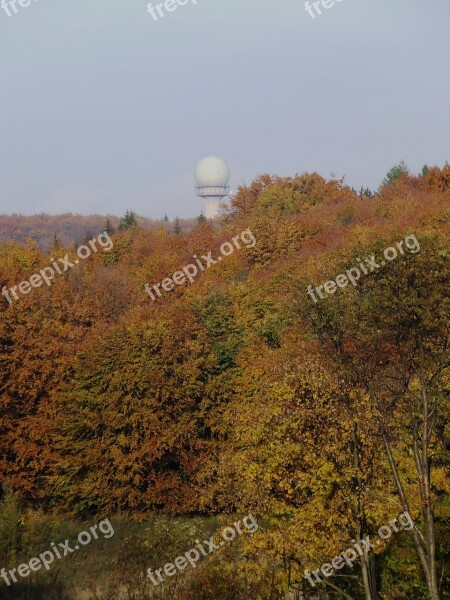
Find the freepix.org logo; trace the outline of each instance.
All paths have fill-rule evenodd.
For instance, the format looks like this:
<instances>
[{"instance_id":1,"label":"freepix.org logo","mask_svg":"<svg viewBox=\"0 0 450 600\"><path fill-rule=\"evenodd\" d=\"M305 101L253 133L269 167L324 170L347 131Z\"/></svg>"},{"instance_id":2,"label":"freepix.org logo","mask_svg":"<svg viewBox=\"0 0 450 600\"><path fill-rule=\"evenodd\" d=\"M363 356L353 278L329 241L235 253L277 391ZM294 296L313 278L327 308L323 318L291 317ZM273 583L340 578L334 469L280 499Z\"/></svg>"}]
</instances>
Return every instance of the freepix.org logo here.
<instances>
[{"instance_id":1,"label":"freepix.org logo","mask_svg":"<svg viewBox=\"0 0 450 600\"><path fill-rule=\"evenodd\" d=\"M20 7L25 8L30 6L33 0L5 0L1 0L0 5L3 10L4 10L8 17L10 17L14 14L18 14L18 9L16 5L18 4Z\"/></svg>"},{"instance_id":2,"label":"freepix.org logo","mask_svg":"<svg viewBox=\"0 0 450 600\"><path fill-rule=\"evenodd\" d=\"M24 563L8 571L4 568L1 569L0 574L7 586L11 586L11 582L18 583L16 572L20 577L25 578L34 572L38 571L43 567L49 572L51 565L55 560L55 556L59 560L87 545L94 539L99 539L99 535L97 529L102 533L104 538L109 539L114 535L115 531L108 518L99 523L91 527L89 531L84 531L79 534L77 538L78 543L73 549L70 545L70 540L68 539L63 542L58 544L59 548L54 542L51 542L52 549L44 551L37 557L31 558L28 563Z\"/></svg>"},{"instance_id":3,"label":"freepix.org logo","mask_svg":"<svg viewBox=\"0 0 450 600\"><path fill-rule=\"evenodd\" d=\"M346 270L345 274L342 273L336 276L335 280L331 280L324 283L313 289L312 284L307 287L307 293L313 299L314 303L318 303L314 290L321 300L325 298L324 294L333 294L337 291L338 287L346 287L351 283L355 288L362 274L368 275L374 271L383 267L386 265L386 261L382 260L377 264L375 254L372 257L364 259L365 264L358 258L356 259L358 263L358 267L352 267ZM415 254L420 251L420 245L415 235L411 234L396 244L397 248L393 246L385 249L383 255L387 261L395 260L399 254L405 255L404 245L408 253Z\"/></svg>"},{"instance_id":4,"label":"freepix.org logo","mask_svg":"<svg viewBox=\"0 0 450 600\"><path fill-rule=\"evenodd\" d=\"M154 20L157 21L165 16L164 10L168 12L172 12L176 10L180 6L184 6L190 1L195 5L197 5L197 0L165 0L165 2L162 2L153 6L153 3L149 3L147 6L147 12L151 14Z\"/></svg>"},{"instance_id":5,"label":"freepix.org logo","mask_svg":"<svg viewBox=\"0 0 450 600\"><path fill-rule=\"evenodd\" d=\"M393 532L399 532L400 530L397 524L406 531L411 530L414 526L414 522L409 514L406 510L395 519L391 520L388 525L381 526L378 531L379 539L374 542L370 542L370 535L367 535L357 543L354 539L354 546L347 549L332 559L330 563L325 563L318 569L314 571L305 571L304 577L308 579L309 583L315 588L316 584L312 577L313 574L317 582L322 584L322 580L319 574L328 578L335 574L335 571L344 568L347 564L351 569L357 561L363 556L368 556L366 555L382 543L380 542L387 540L391 537Z\"/></svg>"},{"instance_id":6,"label":"freepix.org logo","mask_svg":"<svg viewBox=\"0 0 450 600\"><path fill-rule=\"evenodd\" d=\"M180 271L173 273L172 277L168 277L152 286L148 283L145 284L144 288L152 300L155 301L154 291L160 298L161 296L160 286L165 291L169 292L173 290L175 285L181 285L185 284L187 279L192 284L196 276L211 266L221 261L223 257L227 257L233 253L235 248L240 250L239 236L246 248L255 246L256 239L250 229L246 229L239 235L232 238L233 244L226 242L222 243L220 249L221 255L216 260L212 256L211 250L207 255L202 255L200 259L196 254L193 257L196 263L187 265Z\"/></svg>"},{"instance_id":7,"label":"freepix.org logo","mask_svg":"<svg viewBox=\"0 0 450 600\"><path fill-rule=\"evenodd\" d=\"M96 238L88 241L90 248L86 245L82 245L77 248L77 255L79 258L75 259L73 263L69 260L69 253L55 261L52 256L52 267L48 266L39 271L39 273L33 274L29 279L18 284L9 289L6 285L2 288L1 293L7 300L10 304L13 302L12 295L15 300L19 300L17 290L23 295L29 294L33 289L41 286L44 282L50 287L55 274L62 275L71 268L80 263L79 259L84 260L91 256L92 250L94 253L98 252L97 243L105 251L110 251L113 247L113 242L106 230Z\"/></svg>"},{"instance_id":8,"label":"freepix.org logo","mask_svg":"<svg viewBox=\"0 0 450 600\"><path fill-rule=\"evenodd\" d=\"M167 577L172 577L187 567L189 562L194 569L197 567L197 562L235 539L236 534L241 535L245 533L253 534L258 530L259 526L254 516L250 513L241 520L235 522L232 527L225 527L221 532L221 539L215 541L212 535L208 540L204 540L201 544L198 539L195 541L196 546L190 549L175 559L173 563L166 563L164 567L154 571L150 569L147 570L147 576L152 582L155 587L163 583L165 578L163 574ZM242 530L241 524L245 528Z\"/></svg>"},{"instance_id":9,"label":"freepix.org logo","mask_svg":"<svg viewBox=\"0 0 450 600\"><path fill-rule=\"evenodd\" d=\"M340 2L343 0L318 0L311 3L308 1L305 2L305 9L314 20L316 17L316 13L319 17L322 13L321 6L326 9L330 9L334 6L335 2ZM314 11L315 8L315 13Z\"/></svg>"}]
</instances>

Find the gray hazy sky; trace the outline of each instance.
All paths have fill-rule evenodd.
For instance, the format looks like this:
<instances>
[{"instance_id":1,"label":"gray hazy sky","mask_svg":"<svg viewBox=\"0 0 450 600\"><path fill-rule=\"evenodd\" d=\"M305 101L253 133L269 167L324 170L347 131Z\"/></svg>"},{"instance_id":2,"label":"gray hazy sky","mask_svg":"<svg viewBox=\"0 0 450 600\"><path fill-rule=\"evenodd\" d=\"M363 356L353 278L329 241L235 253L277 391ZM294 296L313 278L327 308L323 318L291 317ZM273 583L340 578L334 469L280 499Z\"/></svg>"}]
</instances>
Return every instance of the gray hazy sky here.
<instances>
[{"instance_id":1,"label":"gray hazy sky","mask_svg":"<svg viewBox=\"0 0 450 600\"><path fill-rule=\"evenodd\" d=\"M343 0L313 20L304 9L304 0L196 0L155 22L147 11L147 0L36 0L10 17L0 9L0 213L110 213L122 215L127 208L152 218L199 215L203 203L193 192L193 168L202 156L215 153L230 162L232 189L264 172L286 175L315 170L327 177L332 173L344 177L351 186L377 187L390 166L403 159L415 173L424 163L441 165L450 158L450 0Z\"/></svg>"}]
</instances>

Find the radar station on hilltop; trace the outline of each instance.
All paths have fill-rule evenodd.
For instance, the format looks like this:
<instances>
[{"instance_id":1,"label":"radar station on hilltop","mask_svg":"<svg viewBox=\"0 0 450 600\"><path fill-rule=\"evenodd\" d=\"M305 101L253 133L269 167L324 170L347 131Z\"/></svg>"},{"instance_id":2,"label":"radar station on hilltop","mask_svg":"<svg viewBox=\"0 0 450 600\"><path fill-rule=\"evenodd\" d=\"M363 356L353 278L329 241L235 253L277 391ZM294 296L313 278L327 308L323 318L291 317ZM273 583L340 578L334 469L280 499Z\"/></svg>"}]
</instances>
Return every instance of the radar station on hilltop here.
<instances>
[{"instance_id":1,"label":"radar station on hilltop","mask_svg":"<svg viewBox=\"0 0 450 600\"><path fill-rule=\"evenodd\" d=\"M230 170L227 164L221 158L214 156L208 156L199 161L195 169L195 179L197 184L195 188L196 194L204 199L205 203L205 215L207 219L212 219L219 214L219 210L220 200L224 197L229 195L230 190L228 183L230 176Z\"/></svg>"}]
</instances>

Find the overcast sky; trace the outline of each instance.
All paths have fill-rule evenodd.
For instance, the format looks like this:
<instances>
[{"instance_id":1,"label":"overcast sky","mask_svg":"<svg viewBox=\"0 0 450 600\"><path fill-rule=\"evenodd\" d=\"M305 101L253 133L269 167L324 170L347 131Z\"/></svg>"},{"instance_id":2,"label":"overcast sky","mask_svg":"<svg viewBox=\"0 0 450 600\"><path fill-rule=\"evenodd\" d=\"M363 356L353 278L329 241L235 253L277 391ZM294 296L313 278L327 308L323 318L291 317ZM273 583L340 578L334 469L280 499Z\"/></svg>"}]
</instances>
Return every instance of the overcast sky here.
<instances>
[{"instance_id":1,"label":"overcast sky","mask_svg":"<svg viewBox=\"0 0 450 600\"><path fill-rule=\"evenodd\" d=\"M200 157L216 153L230 163L232 189L264 172L286 175L315 170L327 178L331 173L345 177L350 186L376 188L389 168L403 159L415 173L426 163L442 165L450 158L450 1L442 0L343 0L313 20L300 0L196 0L191 0L154 22L144 0L34 0L10 17L0 9L0 213L111 213L121 216L128 208L151 218L198 216L203 204L194 194L193 170Z\"/></svg>"}]
</instances>

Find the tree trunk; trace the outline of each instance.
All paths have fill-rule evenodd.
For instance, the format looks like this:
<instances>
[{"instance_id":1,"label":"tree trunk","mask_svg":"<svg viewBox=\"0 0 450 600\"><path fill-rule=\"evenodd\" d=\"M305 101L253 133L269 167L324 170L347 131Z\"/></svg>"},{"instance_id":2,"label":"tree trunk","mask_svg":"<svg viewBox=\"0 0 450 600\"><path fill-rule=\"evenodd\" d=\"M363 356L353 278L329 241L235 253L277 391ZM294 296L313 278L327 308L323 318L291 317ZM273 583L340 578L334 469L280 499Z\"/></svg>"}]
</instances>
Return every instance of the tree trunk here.
<instances>
[{"instance_id":1,"label":"tree trunk","mask_svg":"<svg viewBox=\"0 0 450 600\"><path fill-rule=\"evenodd\" d=\"M422 414L422 451L421 464L422 468L419 477L421 477L421 486L422 498L424 505L425 541L428 560L429 574L429 588L431 600L439 600L439 589L436 564L436 549L434 519L431 494L430 477L429 443L432 430L432 425L436 411L435 402L431 401L432 406L429 406L428 386L424 373L424 351L422 341L419 336L419 349L420 355L419 374L421 386Z\"/></svg>"},{"instance_id":2,"label":"tree trunk","mask_svg":"<svg viewBox=\"0 0 450 600\"><path fill-rule=\"evenodd\" d=\"M356 422L353 427L352 435L353 439L353 458L357 473L357 487L358 511L357 540L363 539L368 534L367 530L364 506L360 501L359 495L363 488L363 484L361 474L361 467L359 449L360 448ZM365 592L366 600L379 600L378 591L376 586L375 567L375 556L369 556L366 549L361 559L361 567L363 583Z\"/></svg>"}]
</instances>

